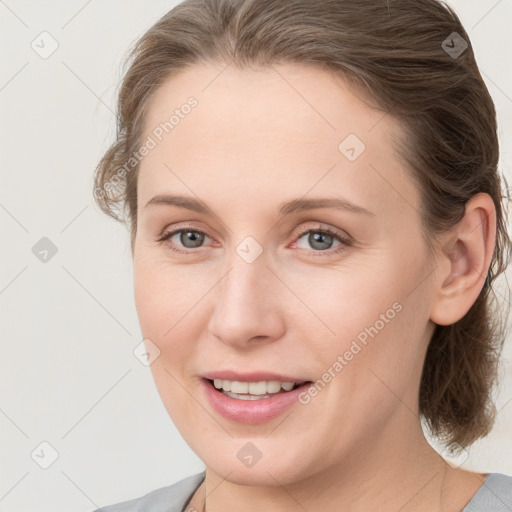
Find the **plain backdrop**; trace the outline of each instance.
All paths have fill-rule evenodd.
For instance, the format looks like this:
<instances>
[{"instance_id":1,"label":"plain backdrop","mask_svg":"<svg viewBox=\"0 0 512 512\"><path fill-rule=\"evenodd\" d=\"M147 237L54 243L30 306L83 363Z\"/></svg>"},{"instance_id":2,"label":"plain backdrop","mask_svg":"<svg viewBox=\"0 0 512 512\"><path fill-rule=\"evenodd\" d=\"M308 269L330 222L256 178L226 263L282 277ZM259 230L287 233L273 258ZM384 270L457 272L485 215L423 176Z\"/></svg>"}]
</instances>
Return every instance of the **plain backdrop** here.
<instances>
[{"instance_id":1,"label":"plain backdrop","mask_svg":"<svg viewBox=\"0 0 512 512\"><path fill-rule=\"evenodd\" d=\"M202 470L204 465L183 440L162 405L149 371L131 352L142 340L134 305L131 256L127 229L102 215L92 199L92 176L96 163L113 138L115 127L115 98L121 76L121 64L130 45L177 2L158 0L74 0L70 1L0 0L0 46L2 54L0 74L1 163L0 216L2 243L0 271L1 342L0 373L1 384L0 405L1 450L0 511L88 512L96 507L133 498ZM508 177L511 171L512 115L511 30L512 0L451 0L469 33L484 78L497 107L502 148L501 168ZM478 470L512 474L512 364L511 343L508 339L503 356L502 378L497 399L499 414L493 433L470 449L462 466ZM58 45L50 56L44 55Z\"/></svg>"}]
</instances>

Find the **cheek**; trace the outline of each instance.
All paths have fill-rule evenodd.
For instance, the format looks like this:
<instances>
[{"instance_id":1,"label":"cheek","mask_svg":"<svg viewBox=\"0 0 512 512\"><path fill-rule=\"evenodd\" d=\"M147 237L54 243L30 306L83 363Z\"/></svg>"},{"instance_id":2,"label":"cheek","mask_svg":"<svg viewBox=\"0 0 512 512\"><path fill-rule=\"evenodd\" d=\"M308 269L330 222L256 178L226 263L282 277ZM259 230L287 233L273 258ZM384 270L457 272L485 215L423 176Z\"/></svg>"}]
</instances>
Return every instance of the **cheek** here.
<instances>
[{"instance_id":1,"label":"cheek","mask_svg":"<svg viewBox=\"0 0 512 512\"><path fill-rule=\"evenodd\" d=\"M183 395L184 375L190 374L189 367L193 358L195 347L194 341L200 338L200 326L196 319L196 309L201 296L205 293L193 279L187 274L178 274L175 269L166 268L161 264L140 258L134 261L134 289L135 303L142 335L144 339L148 339L158 347L160 354L150 366L156 386L169 413L180 414L179 407L173 412L168 408L176 408L176 404L187 400Z\"/></svg>"},{"instance_id":2,"label":"cheek","mask_svg":"<svg viewBox=\"0 0 512 512\"><path fill-rule=\"evenodd\" d=\"M153 362L150 367L155 384L163 404L171 418L179 425L188 425L192 417L198 413L187 391L187 377L193 370L189 367L194 359L195 340L199 339L201 328L197 319L198 302L205 292L189 272L168 265L153 258L145 258L140 254L134 261L134 291L135 303L142 335L144 339L148 339L159 348L160 354Z\"/></svg>"},{"instance_id":3,"label":"cheek","mask_svg":"<svg viewBox=\"0 0 512 512\"><path fill-rule=\"evenodd\" d=\"M383 268L379 264L365 265L347 262L345 266L305 269L308 271L287 270L283 277L283 281L292 283L294 295L290 294L287 302L290 307L286 312L294 315L293 324L301 326L301 332L307 329L307 336L301 335L302 340L315 340L315 349L336 350L348 349L351 341L358 337L362 341L369 335L367 331L375 332L375 323L379 332L388 329L389 324L395 320L401 297L400 288L392 278L392 268Z\"/></svg>"},{"instance_id":4,"label":"cheek","mask_svg":"<svg viewBox=\"0 0 512 512\"><path fill-rule=\"evenodd\" d=\"M322 372L321 380L333 381L335 375L346 374L333 387L368 388L370 379L376 382L376 377L371 370L386 382L401 387L407 381L421 351L422 338L428 319L428 300L422 296L419 288L413 293L409 293L418 285L420 268L403 270L398 259L383 260L370 266L359 264L357 269L348 265L342 269L321 269L303 274L301 279L294 279L291 273L284 279L288 282L295 282L294 292L303 302L294 299L295 306L287 311L293 311L293 323L304 345L304 350L317 372Z\"/></svg>"},{"instance_id":5,"label":"cheek","mask_svg":"<svg viewBox=\"0 0 512 512\"><path fill-rule=\"evenodd\" d=\"M198 278L198 274L192 266L184 266L172 265L163 257L145 256L142 251L134 259L134 293L135 303L143 335L149 337L154 336L165 343L169 339L173 338L182 325L190 323L190 318L201 299L212 285L207 275L204 279Z\"/></svg>"}]
</instances>

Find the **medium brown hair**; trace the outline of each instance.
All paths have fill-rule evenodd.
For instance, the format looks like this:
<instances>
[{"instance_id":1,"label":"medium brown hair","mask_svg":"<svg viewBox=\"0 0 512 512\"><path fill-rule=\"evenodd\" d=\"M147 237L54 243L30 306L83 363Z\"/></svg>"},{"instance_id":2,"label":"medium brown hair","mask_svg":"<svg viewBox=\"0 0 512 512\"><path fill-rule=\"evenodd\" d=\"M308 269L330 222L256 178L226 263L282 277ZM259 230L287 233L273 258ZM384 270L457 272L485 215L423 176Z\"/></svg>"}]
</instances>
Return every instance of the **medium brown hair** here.
<instances>
[{"instance_id":1,"label":"medium brown hair","mask_svg":"<svg viewBox=\"0 0 512 512\"><path fill-rule=\"evenodd\" d=\"M464 215L466 202L480 191L489 194L494 201L497 221L497 240L485 287L467 314L453 325L436 327L426 355L419 393L420 412L432 434L446 442L466 446L490 431L496 412L492 396L498 373L498 362L504 338L505 316L500 314L491 283L504 271L510 256L510 240L507 233L500 176L498 170L499 149L495 108L476 63L470 40L459 19L450 7L435 0L186 0L167 13L136 42L127 59L129 66L119 90L116 139L98 164L95 175L95 199L103 211L118 220L131 223L132 252L137 228L137 189L138 163L126 164L141 145L145 115L149 101L161 84L175 73L198 62L228 64L244 68L290 62L319 66L347 79L364 97L369 98L382 110L400 121L406 135L397 151L406 162L422 194L422 225L429 241L454 226ZM452 48L464 50L458 56Z\"/></svg>"}]
</instances>

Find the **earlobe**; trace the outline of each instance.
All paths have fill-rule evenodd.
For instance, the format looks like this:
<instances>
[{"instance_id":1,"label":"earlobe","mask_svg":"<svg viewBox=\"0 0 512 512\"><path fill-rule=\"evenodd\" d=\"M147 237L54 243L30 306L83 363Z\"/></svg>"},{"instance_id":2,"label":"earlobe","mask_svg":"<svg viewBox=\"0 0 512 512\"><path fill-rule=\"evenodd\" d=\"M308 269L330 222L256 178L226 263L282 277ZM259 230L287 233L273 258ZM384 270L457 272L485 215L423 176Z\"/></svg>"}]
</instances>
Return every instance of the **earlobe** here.
<instances>
[{"instance_id":1,"label":"earlobe","mask_svg":"<svg viewBox=\"0 0 512 512\"><path fill-rule=\"evenodd\" d=\"M444 245L438 256L438 268L436 285L431 313L431 320L438 325L450 325L458 321L467 313L478 297L485 283L496 241L496 216L494 202L488 194L481 193L476 195L467 202L464 216L454 228L444 236L449 240Z\"/></svg>"}]
</instances>

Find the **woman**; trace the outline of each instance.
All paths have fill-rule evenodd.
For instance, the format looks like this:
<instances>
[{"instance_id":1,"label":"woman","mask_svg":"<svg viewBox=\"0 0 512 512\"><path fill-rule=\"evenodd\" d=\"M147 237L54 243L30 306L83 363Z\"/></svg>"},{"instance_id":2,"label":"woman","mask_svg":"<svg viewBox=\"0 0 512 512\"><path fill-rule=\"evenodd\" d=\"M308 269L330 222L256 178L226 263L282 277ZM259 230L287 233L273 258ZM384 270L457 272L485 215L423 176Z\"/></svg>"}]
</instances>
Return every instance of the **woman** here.
<instances>
[{"instance_id":1,"label":"woman","mask_svg":"<svg viewBox=\"0 0 512 512\"><path fill-rule=\"evenodd\" d=\"M491 399L504 332L503 323L491 305L491 285L508 263L509 249L497 163L499 155L494 106L477 67L469 39L456 14L436 0L324 0L186 0L160 19L137 43L119 95L118 137L97 166L94 195L105 213L130 223L136 305L151 370L164 405L185 440L205 463L205 471L137 499L102 510L275 511L512 511L512 477L471 472L447 462L426 441L421 424L456 454L490 431L495 413Z\"/></svg>"}]
</instances>

